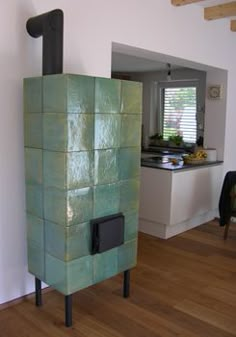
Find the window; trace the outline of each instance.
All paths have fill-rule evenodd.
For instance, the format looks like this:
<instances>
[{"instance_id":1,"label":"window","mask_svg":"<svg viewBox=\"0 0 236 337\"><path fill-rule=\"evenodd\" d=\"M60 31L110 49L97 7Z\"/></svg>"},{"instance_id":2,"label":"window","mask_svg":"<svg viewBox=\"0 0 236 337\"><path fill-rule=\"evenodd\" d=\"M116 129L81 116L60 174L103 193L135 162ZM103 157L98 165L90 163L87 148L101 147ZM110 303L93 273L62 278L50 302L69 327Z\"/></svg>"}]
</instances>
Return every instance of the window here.
<instances>
[{"instance_id":1,"label":"window","mask_svg":"<svg viewBox=\"0 0 236 337\"><path fill-rule=\"evenodd\" d=\"M168 82L167 85L161 88L161 101L162 123L162 132L164 140L168 140L170 136L174 136L179 135L183 137L183 141L191 143L196 143L197 135L197 123L196 119L197 109L197 85L185 86L174 86L168 87Z\"/></svg>"}]
</instances>

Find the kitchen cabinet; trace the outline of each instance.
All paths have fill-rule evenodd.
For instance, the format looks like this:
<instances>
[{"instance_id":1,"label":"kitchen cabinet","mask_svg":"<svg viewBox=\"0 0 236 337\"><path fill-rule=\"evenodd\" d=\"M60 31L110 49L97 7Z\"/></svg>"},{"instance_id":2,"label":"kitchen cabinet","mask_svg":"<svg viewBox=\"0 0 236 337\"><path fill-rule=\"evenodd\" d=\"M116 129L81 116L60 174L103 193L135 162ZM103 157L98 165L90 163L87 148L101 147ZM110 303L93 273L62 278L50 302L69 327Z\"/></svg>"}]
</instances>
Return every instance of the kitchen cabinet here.
<instances>
[{"instance_id":1,"label":"kitchen cabinet","mask_svg":"<svg viewBox=\"0 0 236 337\"><path fill-rule=\"evenodd\" d=\"M221 187L222 177L222 162L214 164L180 170L167 170L149 167L141 167L141 185L140 202L139 225L139 230L146 233L165 239L173 236L211 220L218 214L218 204Z\"/></svg>"}]
</instances>

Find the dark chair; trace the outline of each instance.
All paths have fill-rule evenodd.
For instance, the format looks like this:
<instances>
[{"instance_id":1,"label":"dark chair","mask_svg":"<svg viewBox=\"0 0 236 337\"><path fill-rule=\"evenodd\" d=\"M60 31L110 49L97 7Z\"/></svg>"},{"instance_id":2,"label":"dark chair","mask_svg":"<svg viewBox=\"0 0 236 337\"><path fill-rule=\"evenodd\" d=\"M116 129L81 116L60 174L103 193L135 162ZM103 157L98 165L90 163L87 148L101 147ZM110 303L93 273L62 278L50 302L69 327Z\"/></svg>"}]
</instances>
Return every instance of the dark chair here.
<instances>
[{"instance_id":1,"label":"dark chair","mask_svg":"<svg viewBox=\"0 0 236 337\"><path fill-rule=\"evenodd\" d=\"M232 220L235 216L236 219L236 171L229 171L225 176L223 184L219 202L220 226L225 226L224 237L225 241L227 239L229 227L231 222L236 222Z\"/></svg>"}]
</instances>

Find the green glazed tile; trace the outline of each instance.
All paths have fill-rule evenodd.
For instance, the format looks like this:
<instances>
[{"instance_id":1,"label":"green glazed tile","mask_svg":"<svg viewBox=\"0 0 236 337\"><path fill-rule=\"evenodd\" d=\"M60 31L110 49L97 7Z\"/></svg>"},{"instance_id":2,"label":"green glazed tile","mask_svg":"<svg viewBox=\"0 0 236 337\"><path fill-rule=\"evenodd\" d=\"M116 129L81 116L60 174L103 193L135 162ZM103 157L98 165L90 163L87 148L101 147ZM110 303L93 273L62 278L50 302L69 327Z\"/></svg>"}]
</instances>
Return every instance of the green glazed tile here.
<instances>
[{"instance_id":1,"label":"green glazed tile","mask_svg":"<svg viewBox=\"0 0 236 337\"><path fill-rule=\"evenodd\" d=\"M139 214L138 209L133 209L133 210L125 212L124 214L125 218L125 241L129 241L136 238L138 233Z\"/></svg>"},{"instance_id":2,"label":"green glazed tile","mask_svg":"<svg viewBox=\"0 0 236 337\"><path fill-rule=\"evenodd\" d=\"M26 208L27 212L38 217L43 218L43 199L42 186L40 185L36 185L26 184Z\"/></svg>"},{"instance_id":3,"label":"green glazed tile","mask_svg":"<svg viewBox=\"0 0 236 337\"><path fill-rule=\"evenodd\" d=\"M59 152L47 151L43 151L43 166L44 186L47 187L55 187L61 189L65 189L67 181L66 180L66 176L67 158L65 153Z\"/></svg>"},{"instance_id":4,"label":"green glazed tile","mask_svg":"<svg viewBox=\"0 0 236 337\"><path fill-rule=\"evenodd\" d=\"M27 222L27 240L32 242L36 243L38 247L42 250L44 250L44 223L43 219L37 217L30 214L27 214L27 218L26 216Z\"/></svg>"},{"instance_id":5,"label":"green glazed tile","mask_svg":"<svg viewBox=\"0 0 236 337\"><path fill-rule=\"evenodd\" d=\"M120 197L120 188L119 183L115 184L99 185L94 187L94 218L98 218L104 216L114 214L118 212L119 212L120 203L119 199Z\"/></svg>"},{"instance_id":6,"label":"green glazed tile","mask_svg":"<svg viewBox=\"0 0 236 337\"><path fill-rule=\"evenodd\" d=\"M96 283L102 281L115 275L118 273L118 248L113 248L113 249L106 251L106 252L94 255L94 262L93 260L94 266L94 283Z\"/></svg>"},{"instance_id":7,"label":"green glazed tile","mask_svg":"<svg viewBox=\"0 0 236 337\"><path fill-rule=\"evenodd\" d=\"M121 148L119 154L119 178L122 180L138 177L140 174L140 161L141 153L140 148Z\"/></svg>"},{"instance_id":8,"label":"green glazed tile","mask_svg":"<svg viewBox=\"0 0 236 337\"><path fill-rule=\"evenodd\" d=\"M132 146L139 147L141 146L141 115L122 115L121 124L121 147L128 147Z\"/></svg>"},{"instance_id":9,"label":"green glazed tile","mask_svg":"<svg viewBox=\"0 0 236 337\"><path fill-rule=\"evenodd\" d=\"M44 160L44 185L47 187L55 187L59 189L76 189L93 185L93 152L89 151L64 153L60 152L45 151L43 152Z\"/></svg>"},{"instance_id":10,"label":"green glazed tile","mask_svg":"<svg viewBox=\"0 0 236 337\"><path fill-rule=\"evenodd\" d=\"M64 227L54 223L50 222L45 223L46 250L49 254L63 261L69 261L83 256L90 255L91 248L91 244L90 225L88 222L68 227Z\"/></svg>"},{"instance_id":11,"label":"green glazed tile","mask_svg":"<svg viewBox=\"0 0 236 337\"><path fill-rule=\"evenodd\" d=\"M64 191L59 190L54 188L48 188L44 190L44 209L45 219L52 222L59 224L63 226L68 226L88 221L92 218L93 204L93 193L92 188L85 188L76 190Z\"/></svg>"},{"instance_id":12,"label":"green glazed tile","mask_svg":"<svg viewBox=\"0 0 236 337\"><path fill-rule=\"evenodd\" d=\"M86 151L91 150L93 149L94 141L94 115L88 114L69 114L68 117L68 151Z\"/></svg>"},{"instance_id":13,"label":"green glazed tile","mask_svg":"<svg viewBox=\"0 0 236 337\"><path fill-rule=\"evenodd\" d=\"M137 262L137 240L127 241L123 246L118 247L118 271L120 272L131 268L135 266Z\"/></svg>"},{"instance_id":14,"label":"green glazed tile","mask_svg":"<svg viewBox=\"0 0 236 337\"><path fill-rule=\"evenodd\" d=\"M93 174L94 160L94 156L92 151L83 151L81 152L72 152L67 154L67 188L70 189L76 189L84 187L92 186L93 184Z\"/></svg>"},{"instance_id":15,"label":"green glazed tile","mask_svg":"<svg viewBox=\"0 0 236 337\"><path fill-rule=\"evenodd\" d=\"M94 187L94 218L100 217L113 214L119 212L119 208L120 204L119 200L120 194L120 190L119 183L114 183L116 184L99 185Z\"/></svg>"},{"instance_id":16,"label":"green glazed tile","mask_svg":"<svg viewBox=\"0 0 236 337\"><path fill-rule=\"evenodd\" d=\"M85 76L79 75L68 75L68 112L71 113L94 113L94 77Z\"/></svg>"},{"instance_id":17,"label":"green glazed tile","mask_svg":"<svg viewBox=\"0 0 236 337\"><path fill-rule=\"evenodd\" d=\"M45 112L66 113L94 113L94 78L92 77L77 75L73 75L61 74L59 75L49 75L43 77L43 87L44 103L43 107Z\"/></svg>"},{"instance_id":18,"label":"green glazed tile","mask_svg":"<svg viewBox=\"0 0 236 337\"><path fill-rule=\"evenodd\" d=\"M119 113L120 111L120 106L121 86L121 81L119 80L110 79L102 78L96 78L95 81L95 113Z\"/></svg>"},{"instance_id":19,"label":"green glazed tile","mask_svg":"<svg viewBox=\"0 0 236 337\"><path fill-rule=\"evenodd\" d=\"M48 285L51 286L63 294L68 295L67 268L67 264L69 263L66 263L54 257L47 253L45 253L45 280Z\"/></svg>"},{"instance_id":20,"label":"green glazed tile","mask_svg":"<svg viewBox=\"0 0 236 337\"><path fill-rule=\"evenodd\" d=\"M24 79L24 109L25 113L41 113L42 111L42 77L33 77L35 78L30 78Z\"/></svg>"},{"instance_id":21,"label":"green glazed tile","mask_svg":"<svg viewBox=\"0 0 236 337\"><path fill-rule=\"evenodd\" d=\"M115 148L119 147L120 143L120 115L114 114L115 115L109 114L96 114L95 117L95 136L94 143L95 141L94 148L97 149L102 149Z\"/></svg>"},{"instance_id":22,"label":"green glazed tile","mask_svg":"<svg viewBox=\"0 0 236 337\"><path fill-rule=\"evenodd\" d=\"M90 255L88 255L75 260L69 262L68 265L68 290L70 294L87 287L93 284L93 257Z\"/></svg>"},{"instance_id":23,"label":"green glazed tile","mask_svg":"<svg viewBox=\"0 0 236 337\"><path fill-rule=\"evenodd\" d=\"M67 113L67 75L61 74L57 74L59 75L49 75L43 76L43 111L45 112L58 113Z\"/></svg>"},{"instance_id":24,"label":"green glazed tile","mask_svg":"<svg viewBox=\"0 0 236 337\"><path fill-rule=\"evenodd\" d=\"M80 189L68 192L67 218L67 221L68 225L76 224L81 223L92 220L93 208L93 189L91 188L82 188L84 189Z\"/></svg>"},{"instance_id":25,"label":"green glazed tile","mask_svg":"<svg viewBox=\"0 0 236 337\"><path fill-rule=\"evenodd\" d=\"M93 284L93 260L91 255L87 256L68 262L64 262L46 253L45 255L46 265L46 283L61 292L62 294L67 295L71 294L79 290L87 287Z\"/></svg>"},{"instance_id":26,"label":"green glazed tile","mask_svg":"<svg viewBox=\"0 0 236 337\"><path fill-rule=\"evenodd\" d=\"M137 82L127 81L122 81L122 87L121 94L122 92L121 105L121 112L123 113L140 114L142 111L142 84Z\"/></svg>"},{"instance_id":27,"label":"green glazed tile","mask_svg":"<svg viewBox=\"0 0 236 337\"><path fill-rule=\"evenodd\" d=\"M93 148L94 132L94 116L90 114L67 114L69 115L58 113L45 113L43 117L44 149L56 151L81 151L90 150Z\"/></svg>"},{"instance_id":28,"label":"green glazed tile","mask_svg":"<svg viewBox=\"0 0 236 337\"><path fill-rule=\"evenodd\" d=\"M107 150L95 150L94 165L95 165L94 176L94 181L95 185L100 184L104 184L116 182L118 179L118 167L119 163L118 158L118 150L116 149L111 149Z\"/></svg>"},{"instance_id":29,"label":"green glazed tile","mask_svg":"<svg viewBox=\"0 0 236 337\"><path fill-rule=\"evenodd\" d=\"M139 179L133 179L131 180L121 181L120 186L120 210L123 212L133 209L137 209L139 204Z\"/></svg>"},{"instance_id":30,"label":"green glazed tile","mask_svg":"<svg viewBox=\"0 0 236 337\"><path fill-rule=\"evenodd\" d=\"M41 184L42 182L42 150L38 149L29 148L25 148L25 179L27 183L36 184Z\"/></svg>"},{"instance_id":31,"label":"green glazed tile","mask_svg":"<svg viewBox=\"0 0 236 337\"><path fill-rule=\"evenodd\" d=\"M44 255L44 251L41 249L39 247L35 242L30 241L29 240L27 245L28 247L28 268L29 272L41 280L44 280L45 278L45 270Z\"/></svg>"},{"instance_id":32,"label":"green glazed tile","mask_svg":"<svg viewBox=\"0 0 236 337\"><path fill-rule=\"evenodd\" d=\"M24 145L28 147L38 148L42 148L42 114L40 113L29 113L24 115Z\"/></svg>"},{"instance_id":33,"label":"green glazed tile","mask_svg":"<svg viewBox=\"0 0 236 337\"><path fill-rule=\"evenodd\" d=\"M67 115L59 113L44 113L43 116L43 145L44 149L48 150L57 151L66 151L68 146L68 142L67 123L68 123L67 119Z\"/></svg>"},{"instance_id":34,"label":"green glazed tile","mask_svg":"<svg viewBox=\"0 0 236 337\"><path fill-rule=\"evenodd\" d=\"M55 188L47 188L45 189L44 190L44 217L45 219L59 224L63 226L67 225L66 211L67 203L67 193L66 191L62 191Z\"/></svg>"}]
</instances>

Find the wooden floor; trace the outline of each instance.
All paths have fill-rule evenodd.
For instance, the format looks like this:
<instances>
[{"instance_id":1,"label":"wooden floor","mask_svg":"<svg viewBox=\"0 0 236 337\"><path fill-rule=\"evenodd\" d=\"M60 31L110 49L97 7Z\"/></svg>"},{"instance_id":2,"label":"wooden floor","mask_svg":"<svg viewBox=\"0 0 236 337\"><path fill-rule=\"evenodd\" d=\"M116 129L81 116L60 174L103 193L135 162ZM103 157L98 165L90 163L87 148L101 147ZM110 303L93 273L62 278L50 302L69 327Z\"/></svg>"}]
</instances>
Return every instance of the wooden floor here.
<instances>
[{"instance_id":1,"label":"wooden floor","mask_svg":"<svg viewBox=\"0 0 236 337\"><path fill-rule=\"evenodd\" d=\"M236 336L236 225L231 225L228 241L222 241L223 229L215 222L211 222L169 240L162 240L140 233L138 266L132 271L131 282L131 296L128 300L121 297L121 291L122 277L118 276L102 283L79 292L73 297L73 328L64 327L64 297L55 291L48 292L43 296L44 304L40 309L35 307L33 298L27 299L20 303L0 311L0 337L63 337L67 336L80 337L172 337L176 336L187 337L229 337Z\"/></svg>"}]
</instances>

